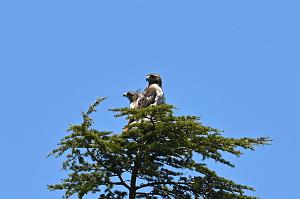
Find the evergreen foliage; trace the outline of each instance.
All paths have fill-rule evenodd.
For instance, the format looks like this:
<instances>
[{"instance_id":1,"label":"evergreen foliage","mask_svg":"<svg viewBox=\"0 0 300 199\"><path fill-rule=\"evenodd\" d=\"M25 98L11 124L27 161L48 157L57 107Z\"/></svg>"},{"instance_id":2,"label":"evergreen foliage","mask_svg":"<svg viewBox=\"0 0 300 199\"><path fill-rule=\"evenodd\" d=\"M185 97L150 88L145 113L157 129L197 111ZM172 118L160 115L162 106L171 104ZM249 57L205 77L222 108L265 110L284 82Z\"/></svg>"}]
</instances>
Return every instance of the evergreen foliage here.
<instances>
[{"instance_id":1,"label":"evergreen foliage","mask_svg":"<svg viewBox=\"0 0 300 199\"><path fill-rule=\"evenodd\" d=\"M247 149L254 150L255 146L268 144L271 140L267 137L253 138L226 138L222 136L220 130L202 125L197 116L173 116L173 106L167 104L137 109L120 108L110 110L116 112L116 117L126 116L128 120L134 118L136 122L129 124L124 131L118 134L111 132L97 130L92 128L93 121L89 115L96 110L96 106L106 98L100 98L90 107L86 113L82 113L83 123L76 125L71 125L69 129L70 134L66 136L59 142L58 147L48 155L58 157L66 154L66 159L63 163L63 169L69 172L69 175L58 184L47 186L51 190L65 190L64 198L68 198L76 193L80 199L88 193L98 193L100 199L143 198L178 198L187 199L192 198L215 199L246 199L255 198L247 195L243 191L255 189L248 186L238 184L232 181L219 176L205 165L205 159L212 159L223 164L233 167L233 164L221 156L226 152L238 156L242 154L241 149Z\"/></svg>"}]
</instances>

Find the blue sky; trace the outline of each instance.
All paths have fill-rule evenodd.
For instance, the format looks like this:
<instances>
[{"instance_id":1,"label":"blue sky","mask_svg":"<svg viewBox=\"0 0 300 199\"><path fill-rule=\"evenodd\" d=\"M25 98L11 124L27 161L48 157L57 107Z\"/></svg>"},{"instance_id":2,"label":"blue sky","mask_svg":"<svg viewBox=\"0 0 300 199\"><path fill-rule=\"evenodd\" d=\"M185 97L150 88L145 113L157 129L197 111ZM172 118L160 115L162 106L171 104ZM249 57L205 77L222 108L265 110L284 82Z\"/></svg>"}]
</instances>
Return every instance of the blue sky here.
<instances>
[{"instance_id":1,"label":"blue sky","mask_svg":"<svg viewBox=\"0 0 300 199\"><path fill-rule=\"evenodd\" d=\"M219 165L212 164L219 174L240 183L250 185L256 188L255 195L265 199L295 198L299 183L299 155L300 91L300 2L295 0L275 1L268 0L224 1L135 0L121 1L112 0L108 1L94 0L85 1L71 0L57 1L14 0L0 2L0 81L1 95L0 102L1 142L0 149L2 153L0 168L1 176L1 198L51 199L60 197L62 192L49 192L45 185L58 182L64 175L60 170L61 159L44 158L56 145L70 124L81 122L80 111L86 110L87 106L99 96L109 96L94 116L97 128L119 131L125 122L121 119L114 119L106 110L110 108L127 106L127 102L121 95L128 90L142 89L146 86L145 75L151 72L160 73L163 78L167 102L178 107L177 114L191 114L201 116L204 124L225 130L224 135L230 137L248 137L270 136L275 140L271 146L261 147L255 152L248 152L240 158L228 157L237 165L234 169Z\"/></svg>"}]
</instances>

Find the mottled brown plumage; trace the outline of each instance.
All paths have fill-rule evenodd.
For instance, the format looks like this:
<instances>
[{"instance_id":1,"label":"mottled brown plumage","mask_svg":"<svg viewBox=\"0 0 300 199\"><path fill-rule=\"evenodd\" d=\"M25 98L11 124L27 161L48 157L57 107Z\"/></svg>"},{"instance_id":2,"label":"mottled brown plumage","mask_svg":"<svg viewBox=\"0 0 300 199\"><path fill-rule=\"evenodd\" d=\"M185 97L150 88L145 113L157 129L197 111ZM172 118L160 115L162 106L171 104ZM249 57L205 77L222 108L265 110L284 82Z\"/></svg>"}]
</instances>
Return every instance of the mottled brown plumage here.
<instances>
[{"instance_id":1,"label":"mottled brown plumage","mask_svg":"<svg viewBox=\"0 0 300 199\"><path fill-rule=\"evenodd\" d=\"M163 92L162 85L162 81L160 75L156 74L148 74L146 80L148 81L148 85L147 87L141 95L139 99L138 100L138 107L141 108L142 108L153 105L164 104L165 102L164 94Z\"/></svg>"}]
</instances>

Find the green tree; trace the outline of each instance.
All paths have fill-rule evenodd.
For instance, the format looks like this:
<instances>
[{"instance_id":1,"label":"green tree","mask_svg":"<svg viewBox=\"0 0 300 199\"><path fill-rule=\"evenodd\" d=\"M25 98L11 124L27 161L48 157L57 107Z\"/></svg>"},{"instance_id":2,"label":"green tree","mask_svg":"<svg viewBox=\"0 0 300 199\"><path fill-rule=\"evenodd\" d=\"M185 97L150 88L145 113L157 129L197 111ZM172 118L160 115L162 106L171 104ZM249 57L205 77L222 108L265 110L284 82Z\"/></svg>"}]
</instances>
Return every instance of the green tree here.
<instances>
[{"instance_id":1,"label":"green tree","mask_svg":"<svg viewBox=\"0 0 300 199\"><path fill-rule=\"evenodd\" d=\"M116 117L125 116L130 119L137 121L128 125L127 130L117 134L92 128L93 121L89 115L96 110L96 106L106 98L100 98L90 106L87 112L82 114L83 122L77 125L71 125L69 129L70 134L66 136L59 142L58 147L48 155L57 157L67 155L62 167L69 175L58 184L47 186L51 190L65 190L64 198L77 194L79 199L88 193L98 193L100 198L127 198L131 199L140 198L176 198L231 199L246 199L255 198L247 195L243 191L255 189L248 186L238 184L230 180L219 176L205 164L205 159L212 159L223 164L233 167L231 162L223 158L223 153L229 153L238 156L242 155L241 148L253 150L255 146L268 144L271 140L267 137L253 138L226 138L222 136L220 130L202 125L197 116L175 116L171 105L164 105L152 106L140 109L130 109L126 108L112 109L116 113Z\"/></svg>"}]
</instances>

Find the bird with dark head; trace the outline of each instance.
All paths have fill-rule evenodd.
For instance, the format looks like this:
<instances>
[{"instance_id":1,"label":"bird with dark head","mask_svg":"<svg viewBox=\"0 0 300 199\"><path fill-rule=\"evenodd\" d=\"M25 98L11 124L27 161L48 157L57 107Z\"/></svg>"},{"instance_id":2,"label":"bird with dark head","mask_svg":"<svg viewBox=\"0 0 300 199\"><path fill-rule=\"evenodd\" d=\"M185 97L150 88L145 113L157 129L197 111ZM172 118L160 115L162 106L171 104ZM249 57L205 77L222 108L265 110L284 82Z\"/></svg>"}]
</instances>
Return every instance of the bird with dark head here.
<instances>
[{"instance_id":1,"label":"bird with dark head","mask_svg":"<svg viewBox=\"0 0 300 199\"><path fill-rule=\"evenodd\" d=\"M127 97L130 103L130 108L137 108L138 104L137 101L138 103L138 99L140 95L140 93L138 91L134 92L135 91L130 91L125 93L124 92L123 97Z\"/></svg>"},{"instance_id":2,"label":"bird with dark head","mask_svg":"<svg viewBox=\"0 0 300 199\"><path fill-rule=\"evenodd\" d=\"M146 81L150 84L148 84L148 88L151 84L156 84L160 86L161 88L162 86L162 81L160 75L151 73L152 74L148 74L146 77Z\"/></svg>"},{"instance_id":3,"label":"bird with dark head","mask_svg":"<svg viewBox=\"0 0 300 199\"><path fill-rule=\"evenodd\" d=\"M165 103L165 99L164 94L162 87L162 81L160 75L152 73L146 76L146 80L148 83L148 85L144 91L140 96L138 100L138 107L141 108L142 108L155 105L163 104Z\"/></svg>"}]
</instances>

